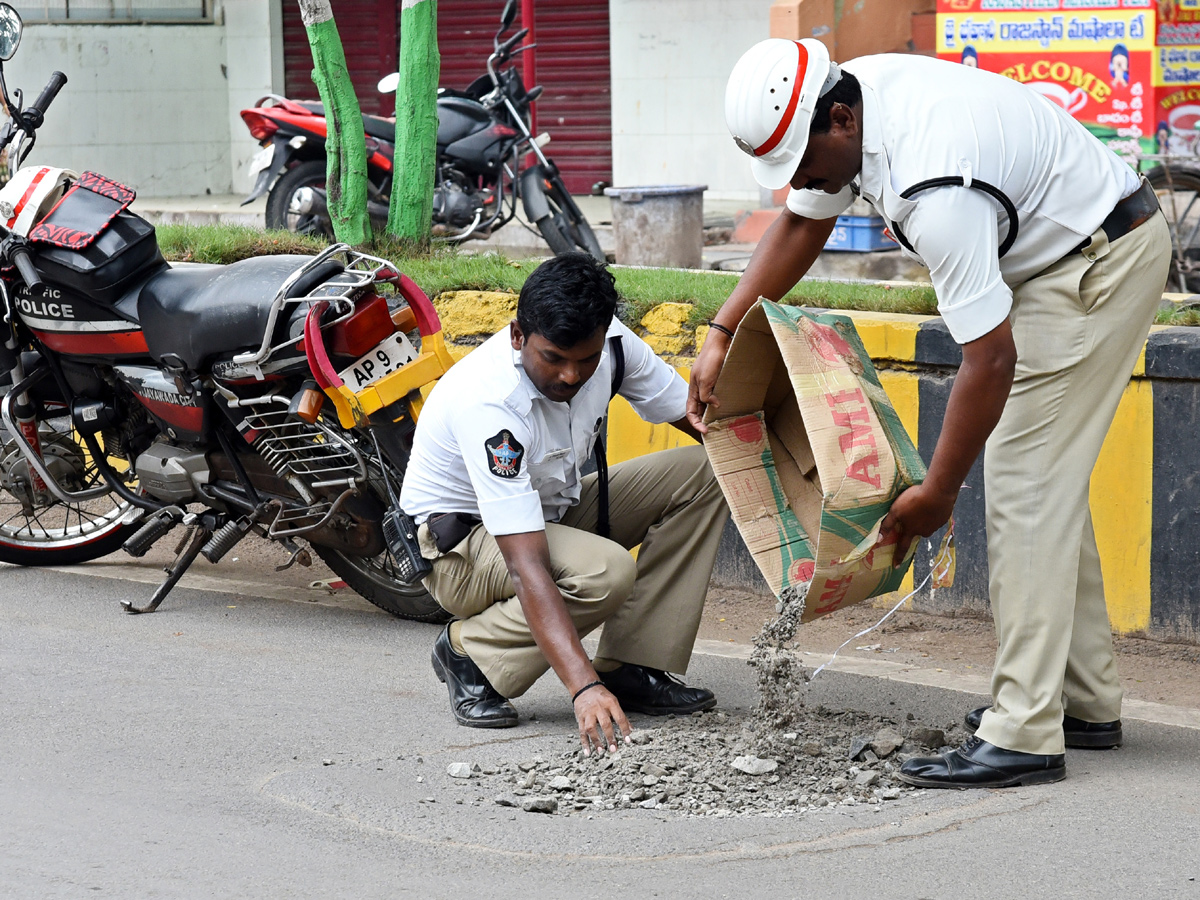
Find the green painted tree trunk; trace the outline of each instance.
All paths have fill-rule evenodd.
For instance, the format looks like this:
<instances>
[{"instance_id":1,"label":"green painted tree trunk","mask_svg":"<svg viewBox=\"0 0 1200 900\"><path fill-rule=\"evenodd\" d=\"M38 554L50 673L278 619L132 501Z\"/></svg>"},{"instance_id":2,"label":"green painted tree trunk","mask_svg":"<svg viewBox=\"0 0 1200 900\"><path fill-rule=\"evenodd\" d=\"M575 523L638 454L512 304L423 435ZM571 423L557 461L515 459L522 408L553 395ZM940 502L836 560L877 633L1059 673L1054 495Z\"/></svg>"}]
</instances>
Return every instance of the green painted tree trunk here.
<instances>
[{"instance_id":1,"label":"green painted tree trunk","mask_svg":"<svg viewBox=\"0 0 1200 900\"><path fill-rule=\"evenodd\" d=\"M430 237L436 156L437 112L436 95L440 69L440 57L437 44L437 0L402 0L399 81L396 93L396 144L394 176L389 208L388 233L416 247L427 247Z\"/></svg>"},{"instance_id":2,"label":"green painted tree trunk","mask_svg":"<svg viewBox=\"0 0 1200 900\"><path fill-rule=\"evenodd\" d=\"M370 242L372 235L368 206L367 159L362 115L349 75L341 42L335 24L329 0L298 0L314 62L312 77L324 105L327 128L326 150L327 160L327 202L337 240L356 246Z\"/></svg>"}]
</instances>

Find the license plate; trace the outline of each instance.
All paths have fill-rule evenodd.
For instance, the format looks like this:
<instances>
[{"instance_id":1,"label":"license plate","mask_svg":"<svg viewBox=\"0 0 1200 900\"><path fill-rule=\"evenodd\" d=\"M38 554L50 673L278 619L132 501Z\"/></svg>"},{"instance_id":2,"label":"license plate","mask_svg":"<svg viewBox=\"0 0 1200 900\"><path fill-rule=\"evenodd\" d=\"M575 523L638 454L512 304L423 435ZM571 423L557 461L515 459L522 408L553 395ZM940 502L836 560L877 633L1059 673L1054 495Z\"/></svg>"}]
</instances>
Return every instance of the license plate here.
<instances>
[{"instance_id":1,"label":"license plate","mask_svg":"<svg viewBox=\"0 0 1200 900\"><path fill-rule=\"evenodd\" d=\"M418 352L405 334L397 332L382 342L352 365L338 373L341 380L354 391L358 391L386 375L392 373L418 357Z\"/></svg>"},{"instance_id":2,"label":"license plate","mask_svg":"<svg viewBox=\"0 0 1200 900\"><path fill-rule=\"evenodd\" d=\"M252 183L256 180L260 172L267 168L271 163L274 153L274 144L269 144L254 155L249 167L249 175Z\"/></svg>"}]
</instances>

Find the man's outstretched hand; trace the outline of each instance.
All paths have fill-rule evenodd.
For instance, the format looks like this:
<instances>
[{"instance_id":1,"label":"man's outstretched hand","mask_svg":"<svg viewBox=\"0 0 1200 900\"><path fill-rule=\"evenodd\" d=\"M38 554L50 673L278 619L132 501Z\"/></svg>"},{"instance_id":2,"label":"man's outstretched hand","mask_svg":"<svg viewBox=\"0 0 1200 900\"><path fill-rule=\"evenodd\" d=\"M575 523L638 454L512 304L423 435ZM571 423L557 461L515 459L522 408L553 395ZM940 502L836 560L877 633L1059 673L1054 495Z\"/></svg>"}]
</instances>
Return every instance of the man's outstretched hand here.
<instances>
[{"instance_id":1,"label":"man's outstretched hand","mask_svg":"<svg viewBox=\"0 0 1200 900\"><path fill-rule=\"evenodd\" d=\"M618 742L627 743L632 729L616 697L601 684L582 692L574 702L574 709L578 724L581 742L586 757L607 747L610 753L618 751Z\"/></svg>"}]
</instances>

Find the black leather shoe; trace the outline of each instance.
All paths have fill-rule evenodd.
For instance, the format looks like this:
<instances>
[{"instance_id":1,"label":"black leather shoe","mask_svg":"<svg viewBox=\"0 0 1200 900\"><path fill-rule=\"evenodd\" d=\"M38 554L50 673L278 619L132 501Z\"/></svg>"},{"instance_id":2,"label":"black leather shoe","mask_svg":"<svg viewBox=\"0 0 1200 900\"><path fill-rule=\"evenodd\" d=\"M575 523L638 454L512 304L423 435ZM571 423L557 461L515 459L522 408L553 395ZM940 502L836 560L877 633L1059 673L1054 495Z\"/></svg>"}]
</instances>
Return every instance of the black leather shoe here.
<instances>
[{"instance_id":1,"label":"black leather shoe","mask_svg":"<svg viewBox=\"0 0 1200 900\"><path fill-rule=\"evenodd\" d=\"M432 653L432 665L437 678L447 685L454 717L460 725L479 728L499 728L512 727L518 725L518 713L511 703L494 689L478 666L467 656L458 654L451 644L448 625L436 641Z\"/></svg>"},{"instance_id":2,"label":"black leather shoe","mask_svg":"<svg viewBox=\"0 0 1200 900\"><path fill-rule=\"evenodd\" d=\"M1103 723L1091 723L1064 714L1063 725L1065 745L1070 748L1097 749L1106 749L1119 747L1122 743L1122 725L1121 720ZM979 707L968 712L963 719L967 727L972 733L979 728L983 714L990 707Z\"/></svg>"},{"instance_id":3,"label":"black leather shoe","mask_svg":"<svg viewBox=\"0 0 1200 900\"><path fill-rule=\"evenodd\" d=\"M600 679L621 704L623 710L651 715L686 714L712 708L717 703L714 694L706 689L686 686L683 682L663 671L631 664L624 664L614 670L599 674Z\"/></svg>"},{"instance_id":4,"label":"black leather shoe","mask_svg":"<svg viewBox=\"0 0 1200 900\"><path fill-rule=\"evenodd\" d=\"M996 788L1056 782L1065 778L1065 754L1041 755L1008 750L996 746L971 735L960 749L943 752L940 756L910 759L903 763L899 772L900 779L911 785L934 788Z\"/></svg>"}]
</instances>

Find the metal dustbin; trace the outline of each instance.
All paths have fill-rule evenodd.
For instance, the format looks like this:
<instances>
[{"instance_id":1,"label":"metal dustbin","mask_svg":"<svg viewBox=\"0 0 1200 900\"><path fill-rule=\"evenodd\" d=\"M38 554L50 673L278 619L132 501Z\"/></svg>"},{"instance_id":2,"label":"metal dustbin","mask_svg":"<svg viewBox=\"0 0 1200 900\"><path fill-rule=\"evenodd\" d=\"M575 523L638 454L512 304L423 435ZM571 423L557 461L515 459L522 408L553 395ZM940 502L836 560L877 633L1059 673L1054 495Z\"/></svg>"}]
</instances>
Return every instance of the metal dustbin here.
<instances>
[{"instance_id":1,"label":"metal dustbin","mask_svg":"<svg viewBox=\"0 0 1200 900\"><path fill-rule=\"evenodd\" d=\"M700 268L702 260L703 236L703 194L708 185L654 185L648 186L605 188L605 195L611 199L616 262L625 265Z\"/></svg>"}]
</instances>

